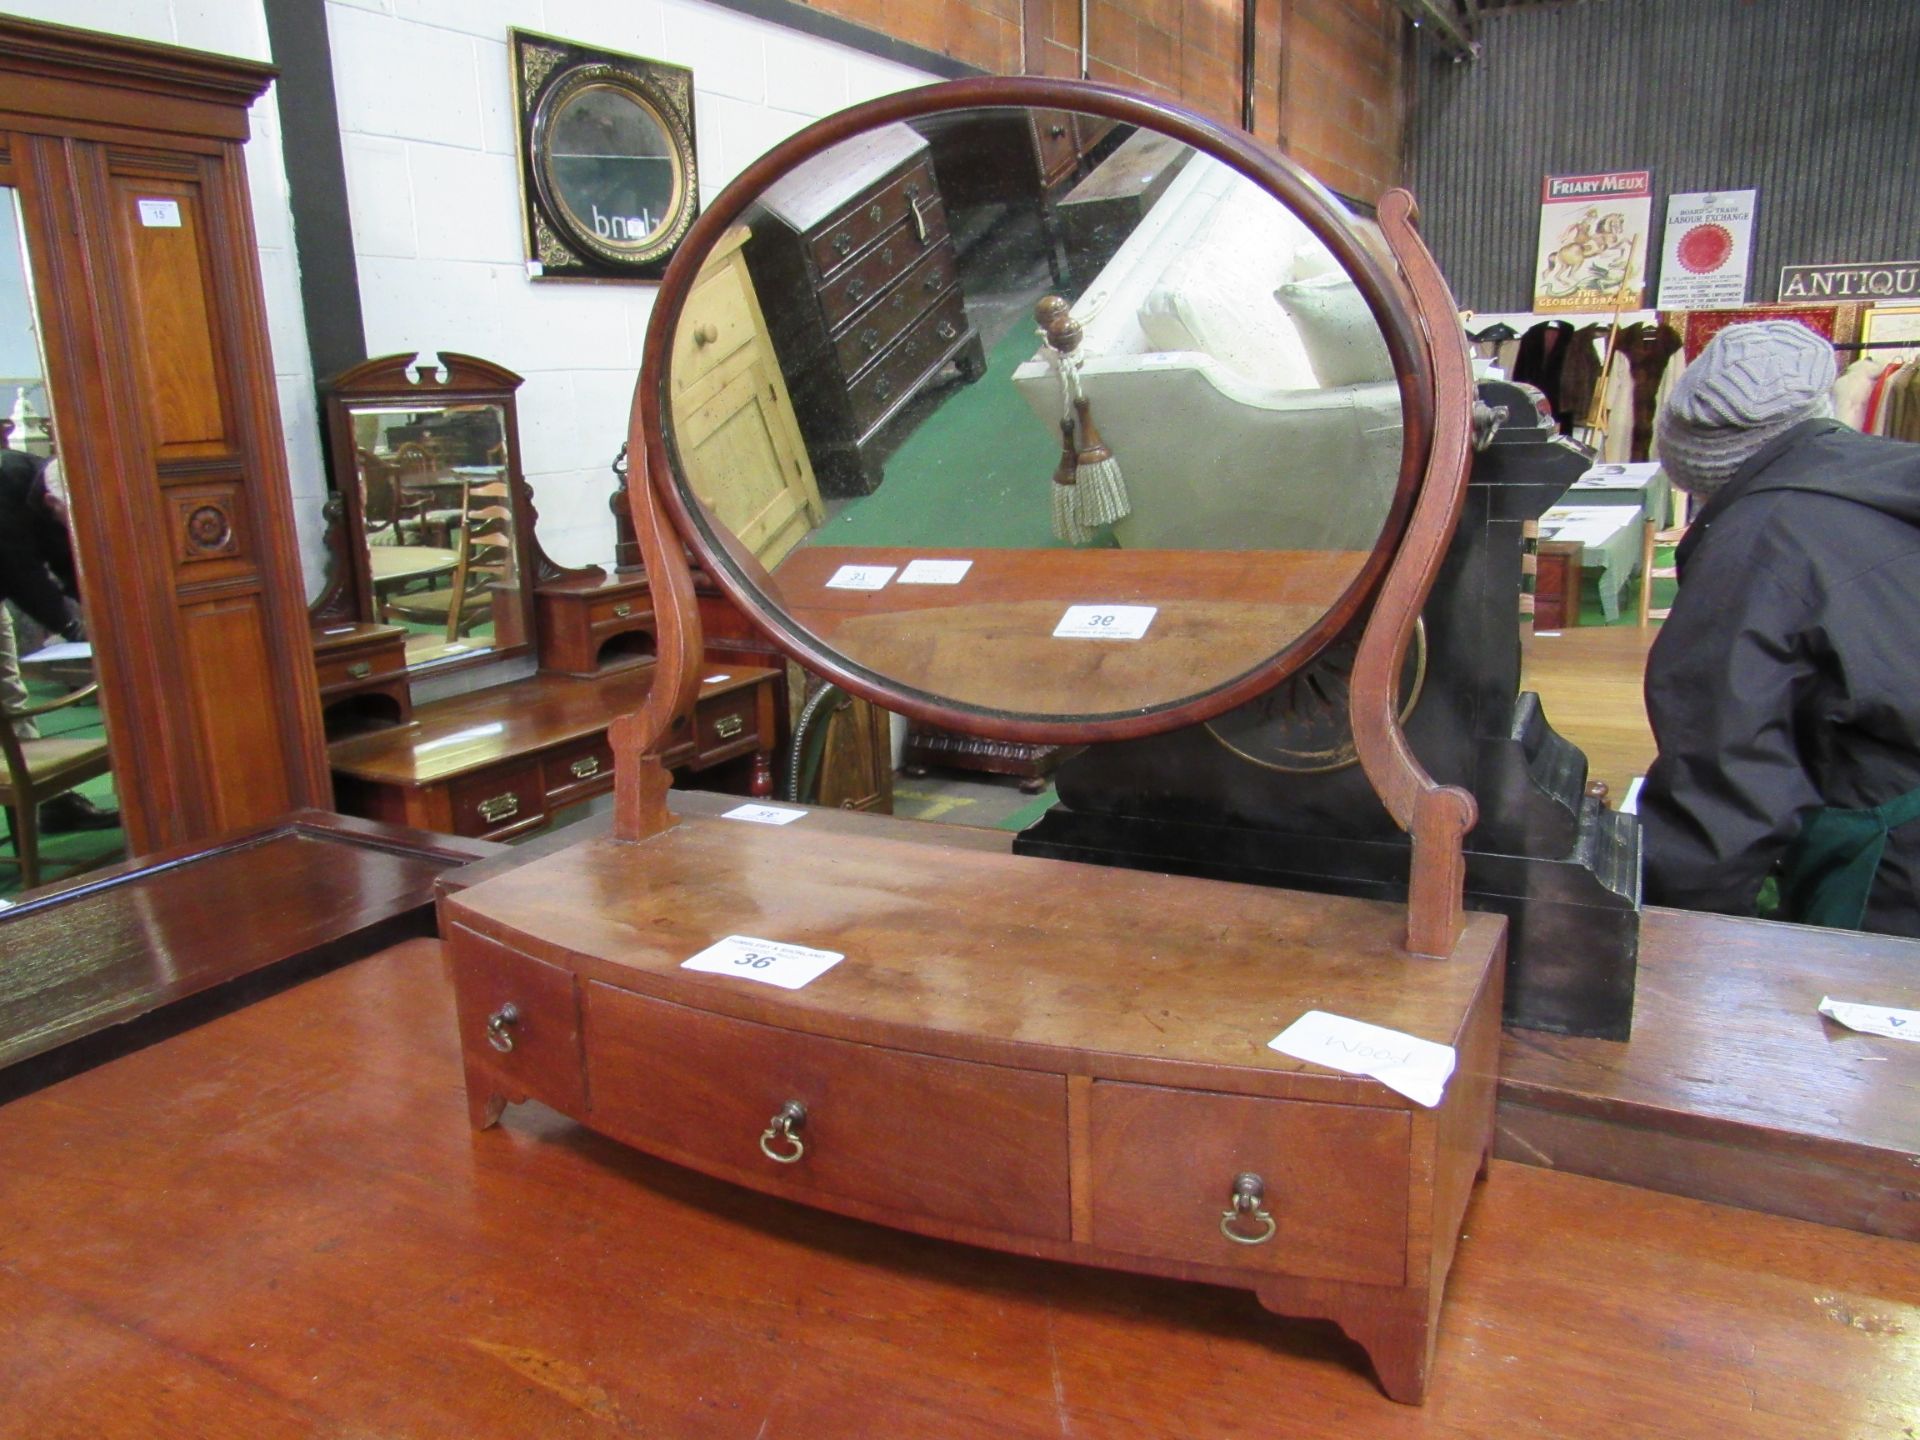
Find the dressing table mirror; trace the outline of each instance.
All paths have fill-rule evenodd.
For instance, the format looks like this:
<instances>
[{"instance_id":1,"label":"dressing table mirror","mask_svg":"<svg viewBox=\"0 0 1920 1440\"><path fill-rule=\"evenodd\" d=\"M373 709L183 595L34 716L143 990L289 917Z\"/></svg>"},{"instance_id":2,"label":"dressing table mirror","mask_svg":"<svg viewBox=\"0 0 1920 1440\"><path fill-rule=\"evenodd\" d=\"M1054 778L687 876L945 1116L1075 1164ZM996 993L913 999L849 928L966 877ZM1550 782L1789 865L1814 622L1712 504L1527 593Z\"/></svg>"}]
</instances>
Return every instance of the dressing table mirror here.
<instances>
[{"instance_id":1,"label":"dressing table mirror","mask_svg":"<svg viewBox=\"0 0 1920 1440\"><path fill-rule=\"evenodd\" d=\"M1334 1319L1364 1347L1393 1399L1423 1399L1442 1291L1468 1197L1491 1145L1505 922L1462 912L1460 856L1474 801L1426 776L1398 727L1419 612L1450 539L1466 481L1472 390L1450 296L1396 191L1372 231L1285 159L1180 108L1086 82L996 78L927 86L831 116L772 150L711 203L662 280L634 408L631 493L660 648L646 705L618 725L615 831L450 895L444 910L474 1124L535 1098L619 1140L745 1186L871 1221L1033 1255L1241 1287L1277 1313ZM828 827L801 811L777 824L673 814L662 757L687 738L704 665L688 554L791 659L890 710L998 744L1095 744L1188 726L1291 683L1318 709L1338 704L1379 801L1413 840L1405 906L1109 869ZM1269 1046L1314 1011L1385 1028L1376 1060L1425 1040L1452 1064L1436 1094ZM980 175L980 155L1014 136L1036 162Z\"/></svg>"},{"instance_id":2,"label":"dressing table mirror","mask_svg":"<svg viewBox=\"0 0 1920 1440\"><path fill-rule=\"evenodd\" d=\"M482 663L526 652L533 636L533 587L546 563L533 540L534 515L520 466L515 397L521 377L482 359L450 353L378 357L345 371L327 384L325 405L333 476L332 576L310 613L321 635L335 627L376 627L399 648L401 668L413 673Z\"/></svg>"}]
</instances>

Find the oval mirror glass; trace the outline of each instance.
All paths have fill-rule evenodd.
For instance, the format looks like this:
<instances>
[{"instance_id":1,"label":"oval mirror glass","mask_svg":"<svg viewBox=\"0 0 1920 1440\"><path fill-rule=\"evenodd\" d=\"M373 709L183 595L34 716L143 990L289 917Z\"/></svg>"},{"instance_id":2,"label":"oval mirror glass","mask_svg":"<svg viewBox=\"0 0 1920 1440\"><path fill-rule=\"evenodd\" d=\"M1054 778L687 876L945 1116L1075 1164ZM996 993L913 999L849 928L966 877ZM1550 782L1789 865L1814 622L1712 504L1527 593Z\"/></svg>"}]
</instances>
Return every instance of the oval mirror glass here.
<instances>
[{"instance_id":1,"label":"oval mirror glass","mask_svg":"<svg viewBox=\"0 0 1920 1440\"><path fill-rule=\"evenodd\" d=\"M1401 387L1412 332L1382 330L1388 284L1366 241L1312 184L1286 175L1297 204L1197 141L1123 118L1003 105L912 116L852 133L762 183L746 177L711 207L713 234L654 375L675 507L705 564L809 664L963 727L1087 726L1177 708L1183 720L1247 697L1347 624L1382 571L1414 490Z\"/></svg>"}]
</instances>

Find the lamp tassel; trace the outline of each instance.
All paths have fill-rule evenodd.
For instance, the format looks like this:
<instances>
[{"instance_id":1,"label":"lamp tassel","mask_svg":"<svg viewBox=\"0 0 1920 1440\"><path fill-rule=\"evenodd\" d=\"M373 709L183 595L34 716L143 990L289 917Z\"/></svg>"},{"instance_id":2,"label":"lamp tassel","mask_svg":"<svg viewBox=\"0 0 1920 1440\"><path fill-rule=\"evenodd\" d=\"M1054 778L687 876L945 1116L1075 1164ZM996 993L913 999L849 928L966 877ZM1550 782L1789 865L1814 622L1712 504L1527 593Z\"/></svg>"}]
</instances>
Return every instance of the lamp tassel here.
<instances>
[{"instance_id":1,"label":"lamp tassel","mask_svg":"<svg viewBox=\"0 0 1920 1440\"><path fill-rule=\"evenodd\" d=\"M1071 545L1083 544L1092 537L1078 518L1076 505L1078 452L1075 440L1074 424L1072 418L1063 418L1061 422L1063 445L1061 460L1052 478L1052 532L1055 538Z\"/></svg>"},{"instance_id":2,"label":"lamp tassel","mask_svg":"<svg viewBox=\"0 0 1920 1440\"><path fill-rule=\"evenodd\" d=\"M1055 472L1053 492L1053 533L1058 540L1077 545L1093 540L1097 530L1128 516L1131 506L1118 463L1094 426L1090 406L1079 381L1081 326L1072 319L1070 305L1063 297L1048 294L1036 303L1034 316L1057 367L1061 383L1063 452L1060 468Z\"/></svg>"},{"instance_id":3,"label":"lamp tassel","mask_svg":"<svg viewBox=\"0 0 1920 1440\"><path fill-rule=\"evenodd\" d=\"M1074 509L1079 523L1088 530L1114 524L1131 513L1130 501L1119 464L1093 424L1090 402L1080 389L1075 375L1074 380L1074 405L1080 438L1074 489Z\"/></svg>"}]
</instances>

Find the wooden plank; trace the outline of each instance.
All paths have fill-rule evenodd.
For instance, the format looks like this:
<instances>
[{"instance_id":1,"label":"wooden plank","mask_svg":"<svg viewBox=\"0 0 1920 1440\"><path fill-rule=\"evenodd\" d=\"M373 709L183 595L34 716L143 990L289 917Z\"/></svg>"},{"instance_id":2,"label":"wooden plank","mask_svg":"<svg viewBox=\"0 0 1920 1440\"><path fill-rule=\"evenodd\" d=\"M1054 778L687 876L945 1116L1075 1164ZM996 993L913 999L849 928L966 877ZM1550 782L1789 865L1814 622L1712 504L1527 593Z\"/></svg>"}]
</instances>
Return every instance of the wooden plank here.
<instances>
[{"instance_id":1,"label":"wooden plank","mask_svg":"<svg viewBox=\"0 0 1920 1440\"><path fill-rule=\"evenodd\" d=\"M1649 907L1643 917L1633 1040L1625 1044L1515 1030L1503 1041L1499 1153L1506 1157L1908 1238L1920 1236L1920 1049L1911 1043L1853 1034L1815 1011L1822 996L1920 1008L1920 942Z\"/></svg>"},{"instance_id":2,"label":"wooden plank","mask_svg":"<svg viewBox=\"0 0 1920 1440\"><path fill-rule=\"evenodd\" d=\"M1429 1404L1416 1411L1380 1397L1361 1354L1326 1325L1270 1318L1244 1293L1071 1268L921 1239L777 1202L645 1158L529 1106L480 1137L467 1128L449 986L432 943L419 941L338 971L0 1110L0 1305L8 1425L34 1435L631 1434L690 1440L813 1440L886 1434L1123 1439L1285 1433L1311 1440L1523 1435L1544 1440L1905 1437L1920 1403L1911 1337L1920 1331L1920 1252L1896 1242L1500 1162L1474 1205L1450 1285Z\"/></svg>"},{"instance_id":3,"label":"wooden plank","mask_svg":"<svg viewBox=\"0 0 1920 1440\"><path fill-rule=\"evenodd\" d=\"M451 868L498 853L500 847L472 841L456 841L316 812L301 812L209 848L184 847L38 890L0 912L0 1031L0 1101L164 1034L178 1022L209 1013L210 1002L232 1003L429 929L434 880Z\"/></svg>"}]
</instances>

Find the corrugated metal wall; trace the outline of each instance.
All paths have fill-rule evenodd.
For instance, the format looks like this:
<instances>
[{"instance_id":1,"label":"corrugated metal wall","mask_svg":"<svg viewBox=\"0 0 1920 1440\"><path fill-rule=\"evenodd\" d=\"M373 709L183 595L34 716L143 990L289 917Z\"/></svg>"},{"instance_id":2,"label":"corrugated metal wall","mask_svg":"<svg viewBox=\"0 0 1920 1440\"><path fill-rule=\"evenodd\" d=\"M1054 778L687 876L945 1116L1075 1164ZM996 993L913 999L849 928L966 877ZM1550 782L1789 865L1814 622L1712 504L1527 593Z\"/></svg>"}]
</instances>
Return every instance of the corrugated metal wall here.
<instances>
[{"instance_id":1,"label":"corrugated metal wall","mask_svg":"<svg viewBox=\"0 0 1920 1440\"><path fill-rule=\"evenodd\" d=\"M1653 171L1655 244L1670 193L1756 187L1760 191L1749 301L1772 301L1783 264L1920 259L1920 0L1584 0L1561 7L1486 17L1479 61L1455 65L1421 43L1413 66L1415 97L1410 126L1410 182L1421 203L1423 230L1462 306L1485 311L1529 309L1542 176L1644 168Z\"/></svg>"}]
</instances>

